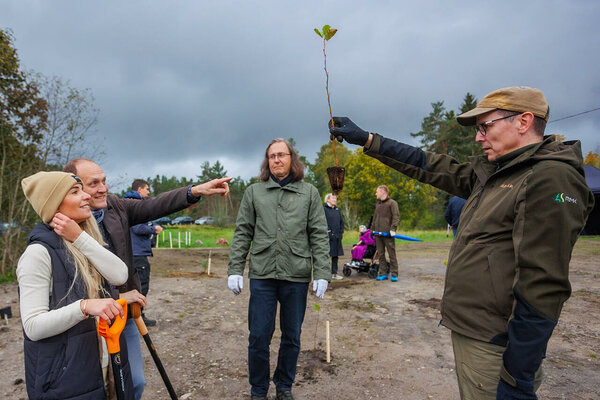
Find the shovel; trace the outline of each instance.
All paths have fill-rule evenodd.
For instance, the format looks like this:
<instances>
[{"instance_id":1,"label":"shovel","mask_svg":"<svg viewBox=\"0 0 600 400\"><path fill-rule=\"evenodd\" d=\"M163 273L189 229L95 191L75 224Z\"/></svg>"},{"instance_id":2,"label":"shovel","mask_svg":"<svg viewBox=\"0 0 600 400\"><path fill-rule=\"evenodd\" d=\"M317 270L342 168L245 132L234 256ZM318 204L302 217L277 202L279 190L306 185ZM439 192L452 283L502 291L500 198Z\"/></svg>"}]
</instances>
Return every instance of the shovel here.
<instances>
[{"instance_id":1,"label":"shovel","mask_svg":"<svg viewBox=\"0 0 600 400\"><path fill-rule=\"evenodd\" d=\"M134 319L139 331L143 338L155 363L160 374L164 382L167 389L172 400L177 400L178 398L174 390L167 374L164 368L156 350L149 336L147 328L141 316L141 311L140 307L138 303L133 303L129 306L131 307L132 316Z\"/></svg>"},{"instance_id":2,"label":"shovel","mask_svg":"<svg viewBox=\"0 0 600 400\"><path fill-rule=\"evenodd\" d=\"M127 312L127 304L125 299L118 299L117 301L123 308L124 317L122 319L119 314L110 327L104 319L100 319L98 325L98 331L100 335L106 339L108 351L110 355L115 385L115 389L118 400L125 400L125 384L121 366L120 349L119 337L126 324Z\"/></svg>"},{"instance_id":3,"label":"shovel","mask_svg":"<svg viewBox=\"0 0 600 400\"><path fill-rule=\"evenodd\" d=\"M396 235L392 237L395 238L410 241L416 241L420 242L422 240L420 239L411 237L403 235L397 234ZM384 232L372 231L373 235L377 235L381 236L386 237L390 236L388 232Z\"/></svg>"}]
</instances>

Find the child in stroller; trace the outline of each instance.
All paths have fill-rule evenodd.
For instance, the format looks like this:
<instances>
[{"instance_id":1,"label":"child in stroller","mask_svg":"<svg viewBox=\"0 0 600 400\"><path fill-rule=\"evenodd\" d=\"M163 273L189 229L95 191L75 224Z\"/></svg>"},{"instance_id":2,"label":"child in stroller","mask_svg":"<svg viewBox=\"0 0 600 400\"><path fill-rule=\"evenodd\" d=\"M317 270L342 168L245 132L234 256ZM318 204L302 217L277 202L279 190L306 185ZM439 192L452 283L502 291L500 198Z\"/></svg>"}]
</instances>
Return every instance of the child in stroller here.
<instances>
[{"instance_id":1,"label":"child in stroller","mask_svg":"<svg viewBox=\"0 0 600 400\"><path fill-rule=\"evenodd\" d=\"M370 230L363 225L359 226L359 242L352 247L352 261L344 265L343 271L343 275L347 277L351 275L352 269L356 269L359 272L368 272L370 278L374 279L378 273L378 265L376 262L377 257L375 257L376 251L375 240L372 238ZM364 261L371 258L371 262Z\"/></svg>"}]
</instances>

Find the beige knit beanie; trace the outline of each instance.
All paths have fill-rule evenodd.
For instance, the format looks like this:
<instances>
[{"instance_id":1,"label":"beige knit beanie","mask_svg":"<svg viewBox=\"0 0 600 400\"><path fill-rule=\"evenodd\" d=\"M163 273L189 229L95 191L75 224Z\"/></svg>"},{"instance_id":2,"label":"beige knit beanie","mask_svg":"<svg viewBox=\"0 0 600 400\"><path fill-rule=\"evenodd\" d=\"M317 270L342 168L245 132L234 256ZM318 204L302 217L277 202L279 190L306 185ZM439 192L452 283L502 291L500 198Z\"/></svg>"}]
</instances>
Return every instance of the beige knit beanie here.
<instances>
[{"instance_id":1,"label":"beige knit beanie","mask_svg":"<svg viewBox=\"0 0 600 400\"><path fill-rule=\"evenodd\" d=\"M24 194L36 212L42 219L45 224L51 221L64 198L73 185L82 181L79 178L70 173L55 171L48 172L42 171L21 180L21 183Z\"/></svg>"}]
</instances>

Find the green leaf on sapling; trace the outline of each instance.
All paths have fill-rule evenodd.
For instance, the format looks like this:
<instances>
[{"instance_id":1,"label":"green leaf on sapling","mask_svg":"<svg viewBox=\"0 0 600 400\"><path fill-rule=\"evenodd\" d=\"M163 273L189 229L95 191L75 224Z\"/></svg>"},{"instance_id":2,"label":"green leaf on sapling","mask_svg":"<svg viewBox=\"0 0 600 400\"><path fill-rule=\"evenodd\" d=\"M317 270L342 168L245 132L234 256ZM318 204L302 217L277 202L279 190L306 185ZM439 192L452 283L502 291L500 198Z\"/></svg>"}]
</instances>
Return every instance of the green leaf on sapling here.
<instances>
[{"instance_id":1,"label":"green leaf on sapling","mask_svg":"<svg viewBox=\"0 0 600 400\"><path fill-rule=\"evenodd\" d=\"M320 306L319 305L315 303L314 305L313 305L316 310L319 311L320 311Z\"/></svg>"},{"instance_id":2,"label":"green leaf on sapling","mask_svg":"<svg viewBox=\"0 0 600 400\"><path fill-rule=\"evenodd\" d=\"M331 27L329 26L331 25L324 25L322 29L323 36L326 37Z\"/></svg>"},{"instance_id":3,"label":"green leaf on sapling","mask_svg":"<svg viewBox=\"0 0 600 400\"><path fill-rule=\"evenodd\" d=\"M314 30L318 36L322 38L323 36L322 34L318 29L314 28Z\"/></svg>"},{"instance_id":4,"label":"green leaf on sapling","mask_svg":"<svg viewBox=\"0 0 600 400\"><path fill-rule=\"evenodd\" d=\"M338 29L330 29L325 37L325 38L327 41L333 37L336 34L337 30Z\"/></svg>"}]
</instances>

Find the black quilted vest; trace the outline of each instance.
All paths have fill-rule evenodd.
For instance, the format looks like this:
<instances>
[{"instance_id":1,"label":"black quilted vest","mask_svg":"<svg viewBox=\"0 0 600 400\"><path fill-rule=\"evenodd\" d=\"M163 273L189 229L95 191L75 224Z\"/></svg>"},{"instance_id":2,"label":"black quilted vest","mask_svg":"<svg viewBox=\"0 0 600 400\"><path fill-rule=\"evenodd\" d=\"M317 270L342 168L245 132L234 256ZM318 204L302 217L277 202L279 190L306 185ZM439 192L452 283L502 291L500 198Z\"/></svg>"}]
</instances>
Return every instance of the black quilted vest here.
<instances>
[{"instance_id":1,"label":"black quilted vest","mask_svg":"<svg viewBox=\"0 0 600 400\"><path fill-rule=\"evenodd\" d=\"M30 399L62 399L93 400L106 399L100 361L95 319L89 317L61 334L36 341L30 340L24 332L25 371L27 392ZM84 298L88 298L84 283L79 276L76 280L72 290L68 292L75 275L75 266L69 259L61 238L46 225L40 223L33 229L28 238L28 245L34 243L42 244L48 251L51 258L52 272L52 290L48 309L54 310Z\"/></svg>"}]
</instances>

